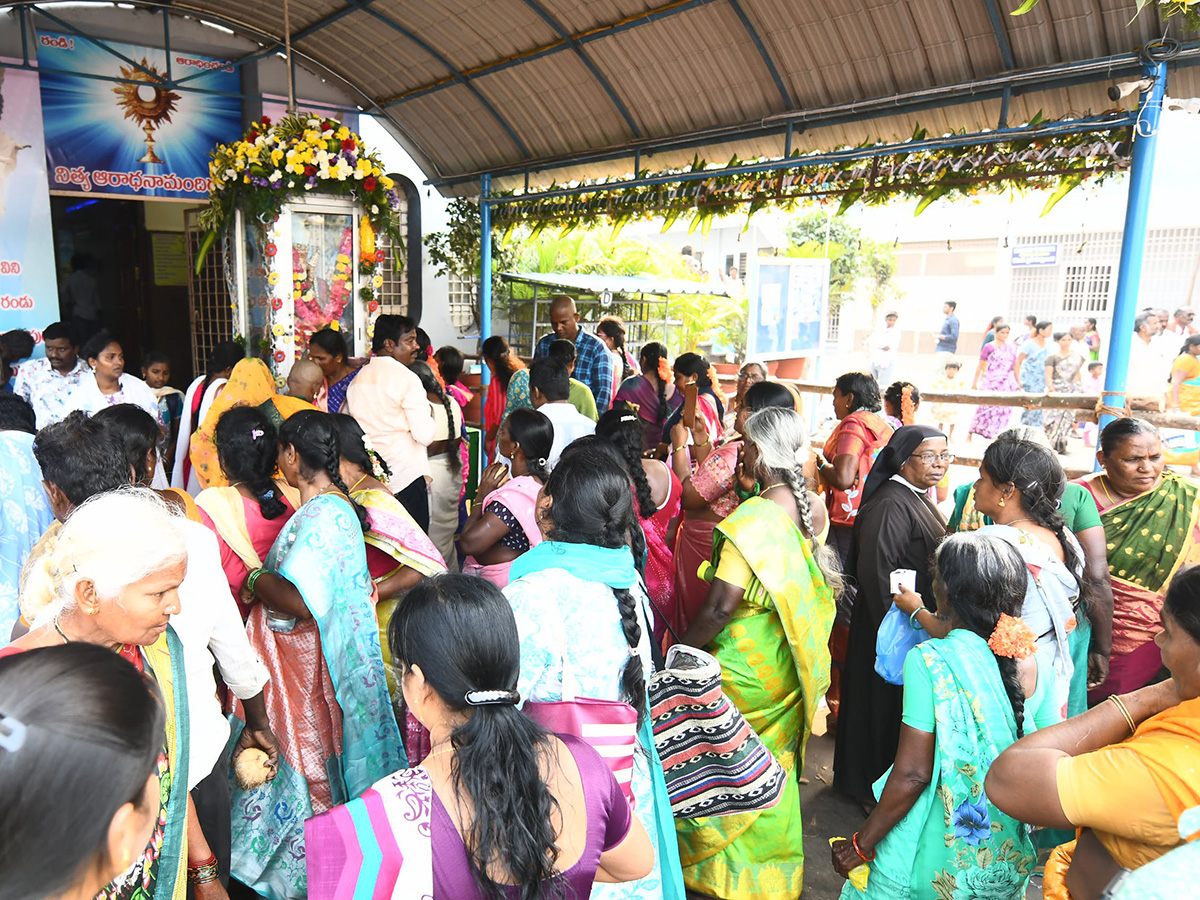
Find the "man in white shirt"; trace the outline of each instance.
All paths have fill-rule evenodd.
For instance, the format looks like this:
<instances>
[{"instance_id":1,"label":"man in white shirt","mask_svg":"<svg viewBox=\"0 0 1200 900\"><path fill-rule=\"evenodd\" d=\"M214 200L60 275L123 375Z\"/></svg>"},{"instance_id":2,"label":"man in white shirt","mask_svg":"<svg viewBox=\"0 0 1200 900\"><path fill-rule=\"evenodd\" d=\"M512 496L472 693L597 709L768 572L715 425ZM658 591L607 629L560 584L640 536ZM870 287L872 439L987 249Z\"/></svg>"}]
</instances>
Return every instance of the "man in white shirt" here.
<instances>
[{"instance_id":1,"label":"man in white shirt","mask_svg":"<svg viewBox=\"0 0 1200 900\"><path fill-rule=\"evenodd\" d=\"M1165 332L1175 336L1176 344L1181 345L1186 338L1197 333L1197 329L1193 326L1194 312L1189 306L1175 310L1172 320L1166 325Z\"/></svg>"},{"instance_id":2,"label":"man in white shirt","mask_svg":"<svg viewBox=\"0 0 1200 900\"><path fill-rule=\"evenodd\" d=\"M360 371L347 391L343 412L355 418L390 468L396 497L424 531L428 532L430 520L429 487L432 477L427 450L435 435L435 423L431 405L419 377L408 368L419 350L415 323L410 317L384 314L376 318L372 343L372 358Z\"/></svg>"},{"instance_id":3,"label":"man in white shirt","mask_svg":"<svg viewBox=\"0 0 1200 900\"><path fill-rule=\"evenodd\" d=\"M78 354L79 349L67 325L58 321L48 326L43 333L44 346L46 355L44 359L32 359L22 363L13 383L13 391L30 403L34 410L38 429L62 420L72 410L71 397L86 376L90 376L92 370Z\"/></svg>"},{"instance_id":4,"label":"man in white shirt","mask_svg":"<svg viewBox=\"0 0 1200 900\"><path fill-rule=\"evenodd\" d=\"M1171 360L1164 357L1158 335L1160 321L1153 311L1143 311L1135 318L1135 332L1132 336L1126 387L1128 397L1142 397L1161 401L1167 391Z\"/></svg>"},{"instance_id":5,"label":"man in white shirt","mask_svg":"<svg viewBox=\"0 0 1200 900\"><path fill-rule=\"evenodd\" d=\"M214 661L231 692L243 702L247 725L237 747L259 747L278 763L278 745L270 726L262 691L270 675L252 648L223 571L217 539L205 526L180 517L179 524L188 554L187 574L179 588L181 610L170 621L184 648L189 728L188 784L206 840L218 858L222 880L228 880L231 823L228 744L231 730L215 693ZM51 551L58 528L75 507L94 495L130 484L131 463L113 422L95 421L78 412L39 433L33 447L56 521L32 552L36 555Z\"/></svg>"},{"instance_id":6,"label":"man in white shirt","mask_svg":"<svg viewBox=\"0 0 1200 900\"><path fill-rule=\"evenodd\" d=\"M580 413L569 401L570 381L566 366L558 358L544 357L534 361L530 371L531 398L535 408L549 418L554 430L554 437L548 462L551 469L555 466L565 447L580 437L594 434L596 423Z\"/></svg>"},{"instance_id":7,"label":"man in white shirt","mask_svg":"<svg viewBox=\"0 0 1200 900\"><path fill-rule=\"evenodd\" d=\"M882 392L892 381L901 335L897 326L898 314L894 312L888 312L885 317L885 325L872 334L869 340L870 371L875 378Z\"/></svg>"}]
</instances>

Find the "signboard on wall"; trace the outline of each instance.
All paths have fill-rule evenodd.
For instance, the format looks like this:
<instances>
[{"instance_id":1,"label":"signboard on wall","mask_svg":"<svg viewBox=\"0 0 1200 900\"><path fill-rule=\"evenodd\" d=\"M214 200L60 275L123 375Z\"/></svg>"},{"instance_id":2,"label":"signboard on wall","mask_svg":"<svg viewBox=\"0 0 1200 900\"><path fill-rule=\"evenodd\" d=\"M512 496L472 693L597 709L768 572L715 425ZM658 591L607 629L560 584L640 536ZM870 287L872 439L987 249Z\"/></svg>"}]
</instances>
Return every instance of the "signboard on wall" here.
<instances>
[{"instance_id":1,"label":"signboard on wall","mask_svg":"<svg viewBox=\"0 0 1200 900\"><path fill-rule=\"evenodd\" d=\"M59 319L58 298L37 73L18 69L0 69L0 332L20 327L32 331L36 340L41 343L40 329Z\"/></svg>"},{"instance_id":2,"label":"signboard on wall","mask_svg":"<svg viewBox=\"0 0 1200 900\"><path fill-rule=\"evenodd\" d=\"M747 349L748 358L765 360L795 358L814 355L820 352L828 301L830 263L825 259L806 259L782 257L752 259Z\"/></svg>"},{"instance_id":3,"label":"signboard on wall","mask_svg":"<svg viewBox=\"0 0 1200 900\"><path fill-rule=\"evenodd\" d=\"M1040 244L1038 245L1023 245L1011 247L1010 265L1015 268L1058 265L1058 244Z\"/></svg>"},{"instance_id":4,"label":"signboard on wall","mask_svg":"<svg viewBox=\"0 0 1200 900\"><path fill-rule=\"evenodd\" d=\"M208 156L214 145L237 139L241 133L240 77L230 61L172 50L169 66L165 50L107 41L113 53L73 35L38 32L37 46L48 170L51 190L139 197L206 199L209 189ZM232 96L163 87L168 71L175 80L198 75L187 87ZM129 81L103 80L88 75Z\"/></svg>"}]
</instances>

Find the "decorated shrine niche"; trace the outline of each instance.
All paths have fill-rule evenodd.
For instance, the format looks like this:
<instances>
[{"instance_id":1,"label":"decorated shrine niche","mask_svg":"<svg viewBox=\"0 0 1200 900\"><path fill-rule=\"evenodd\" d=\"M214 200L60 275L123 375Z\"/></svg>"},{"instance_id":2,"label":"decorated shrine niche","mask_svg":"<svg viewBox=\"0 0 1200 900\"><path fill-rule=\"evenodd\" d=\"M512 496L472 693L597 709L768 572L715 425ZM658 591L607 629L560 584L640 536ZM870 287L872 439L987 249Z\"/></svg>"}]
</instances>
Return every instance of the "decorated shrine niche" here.
<instances>
[{"instance_id":1,"label":"decorated shrine niche","mask_svg":"<svg viewBox=\"0 0 1200 900\"><path fill-rule=\"evenodd\" d=\"M377 239L383 234L397 250L402 246L397 223L398 195L375 155L364 149L358 137L336 121L303 114L285 118L273 126L266 118L251 128L240 142L215 148L209 168L213 179L212 201L203 221L211 234L232 237L227 272L235 332L268 363L281 384L293 364L305 354L311 335L327 326L343 332L351 355L366 355L383 282L382 267L387 257Z\"/></svg>"}]
</instances>

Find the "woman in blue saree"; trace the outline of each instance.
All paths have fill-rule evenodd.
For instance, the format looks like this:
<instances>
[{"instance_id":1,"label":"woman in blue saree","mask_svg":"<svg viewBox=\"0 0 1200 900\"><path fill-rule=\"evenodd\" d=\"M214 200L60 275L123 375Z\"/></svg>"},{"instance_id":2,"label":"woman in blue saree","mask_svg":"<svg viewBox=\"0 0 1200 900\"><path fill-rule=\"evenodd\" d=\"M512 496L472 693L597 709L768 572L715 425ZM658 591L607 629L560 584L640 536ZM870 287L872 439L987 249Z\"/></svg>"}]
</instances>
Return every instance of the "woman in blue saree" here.
<instances>
[{"instance_id":1,"label":"woman in blue saree","mask_svg":"<svg viewBox=\"0 0 1200 900\"><path fill-rule=\"evenodd\" d=\"M281 751L278 773L270 783L248 791L233 785L233 875L269 900L299 900L307 894L303 827L305 820L354 797L407 762L388 693L375 618L375 593L367 564L363 536L365 512L353 502L339 472L340 444L333 416L306 410L287 419L280 432L280 469L289 483L299 489L303 503L277 539L263 567L247 575L242 602L254 605L247 621L248 637L273 675L264 692Z\"/></svg>"},{"instance_id":2,"label":"woman in blue saree","mask_svg":"<svg viewBox=\"0 0 1200 900\"><path fill-rule=\"evenodd\" d=\"M7 638L20 615L18 603L21 568L33 547L54 519L42 482L41 472L32 450L35 431L35 416L32 408L23 398L11 393L0 393L0 636Z\"/></svg>"},{"instance_id":3,"label":"woman in blue saree","mask_svg":"<svg viewBox=\"0 0 1200 900\"><path fill-rule=\"evenodd\" d=\"M874 785L879 802L854 838L833 843L833 864L842 877L866 862L871 872L864 892L847 883L841 895L844 900L901 900L930 897L1022 900L1037 856L1027 828L992 805L982 790L989 766L999 753L1025 732L1059 721L1046 666L1034 652L1034 635L1018 617L1026 588L1026 566L1013 548L997 537L959 533L944 540L936 552L934 587L940 617L951 625L946 637L929 640L910 651L905 661L903 724L895 765ZM923 620L930 616L918 595L905 590L896 605L916 610Z\"/></svg>"}]
</instances>

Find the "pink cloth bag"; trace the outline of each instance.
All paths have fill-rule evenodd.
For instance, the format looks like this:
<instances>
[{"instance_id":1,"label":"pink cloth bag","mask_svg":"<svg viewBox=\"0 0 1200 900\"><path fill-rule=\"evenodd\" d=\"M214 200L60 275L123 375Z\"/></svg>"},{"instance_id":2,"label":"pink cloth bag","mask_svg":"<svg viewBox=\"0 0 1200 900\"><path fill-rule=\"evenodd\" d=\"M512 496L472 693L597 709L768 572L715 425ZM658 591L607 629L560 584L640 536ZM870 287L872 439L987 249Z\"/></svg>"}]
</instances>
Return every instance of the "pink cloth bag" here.
<instances>
[{"instance_id":1,"label":"pink cloth bag","mask_svg":"<svg viewBox=\"0 0 1200 900\"><path fill-rule=\"evenodd\" d=\"M529 701L524 704L525 714L552 733L572 735L581 739L595 749L611 770L629 804L633 808L632 778L638 728L636 710L626 702L579 697L577 684L570 666L566 650L566 636L560 620L556 620L561 656L563 662L562 685L562 699L558 701Z\"/></svg>"}]
</instances>

